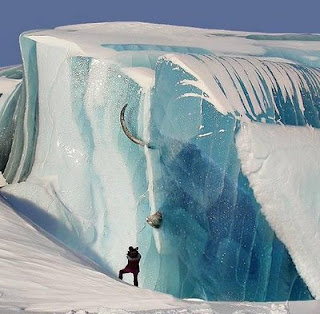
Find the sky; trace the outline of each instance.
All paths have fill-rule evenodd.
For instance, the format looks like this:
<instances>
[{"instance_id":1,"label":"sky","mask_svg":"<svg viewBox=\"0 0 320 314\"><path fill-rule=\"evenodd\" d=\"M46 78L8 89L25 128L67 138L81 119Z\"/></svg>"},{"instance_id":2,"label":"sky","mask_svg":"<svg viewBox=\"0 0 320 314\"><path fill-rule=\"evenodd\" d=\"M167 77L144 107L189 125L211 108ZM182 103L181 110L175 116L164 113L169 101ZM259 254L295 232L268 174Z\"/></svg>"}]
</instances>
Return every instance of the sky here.
<instances>
[{"instance_id":1,"label":"sky","mask_svg":"<svg viewBox=\"0 0 320 314\"><path fill-rule=\"evenodd\" d=\"M2 0L0 6L0 66L12 65L21 63L18 38L22 32L29 30L53 28L57 26L94 22L123 21L137 21L218 29L263 32L277 32L320 33L320 21L319 17L320 7L320 0L233 0L163 0L159 1L149 0L51 0Z\"/></svg>"}]
</instances>

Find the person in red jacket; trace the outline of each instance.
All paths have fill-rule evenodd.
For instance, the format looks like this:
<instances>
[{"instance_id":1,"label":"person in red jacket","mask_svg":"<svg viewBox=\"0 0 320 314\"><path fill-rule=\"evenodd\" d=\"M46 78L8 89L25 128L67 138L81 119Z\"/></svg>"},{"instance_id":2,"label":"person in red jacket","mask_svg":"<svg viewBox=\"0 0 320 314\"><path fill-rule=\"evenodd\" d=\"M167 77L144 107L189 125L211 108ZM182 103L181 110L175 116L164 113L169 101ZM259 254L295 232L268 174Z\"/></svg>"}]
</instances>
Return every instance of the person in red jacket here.
<instances>
[{"instance_id":1,"label":"person in red jacket","mask_svg":"<svg viewBox=\"0 0 320 314\"><path fill-rule=\"evenodd\" d=\"M137 286L138 286L138 274L140 270L139 268L139 264L141 257L141 256L138 251L138 247L134 248L131 245L127 254L128 263L125 268L120 270L119 275L119 279L122 279L124 273L132 273L134 277L134 285Z\"/></svg>"}]
</instances>

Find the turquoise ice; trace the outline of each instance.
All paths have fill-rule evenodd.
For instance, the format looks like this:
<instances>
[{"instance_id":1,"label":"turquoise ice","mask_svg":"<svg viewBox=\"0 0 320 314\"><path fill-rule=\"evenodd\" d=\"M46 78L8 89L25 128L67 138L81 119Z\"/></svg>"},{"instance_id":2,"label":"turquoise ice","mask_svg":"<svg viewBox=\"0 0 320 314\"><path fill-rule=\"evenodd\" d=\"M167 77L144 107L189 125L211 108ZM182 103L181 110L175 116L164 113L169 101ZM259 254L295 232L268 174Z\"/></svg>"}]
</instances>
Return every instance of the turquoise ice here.
<instances>
[{"instance_id":1,"label":"turquoise ice","mask_svg":"<svg viewBox=\"0 0 320 314\"><path fill-rule=\"evenodd\" d=\"M275 35L217 31L137 23L108 23L66 27L22 34L20 39L24 71L19 67L0 69L0 136L1 142L0 169L7 183L1 190L10 205L71 248L96 262L106 271L116 276L123 263L128 245L139 246L142 256L140 282L142 287L165 292L181 298L201 298L207 300L269 301L306 300L319 297L318 270L319 215L316 210L319 202L312 187L318 183L316 163L318 137L320 96L319 44L317 35ZM120 112L126 103L125 122L131 134L150 146L139 146L128 139L120 125ZM146 224L146 218L159 210L163 216L162 226L156 229ZM310 152L302 159L290 157L290 152ZM284 169L289 169L290 175L275 176ZM297 207L287 198L294 195ZM300 182L295 186L292 177ZM302 249L303 242L309 250Z\"/></svg>"}]
</instances>

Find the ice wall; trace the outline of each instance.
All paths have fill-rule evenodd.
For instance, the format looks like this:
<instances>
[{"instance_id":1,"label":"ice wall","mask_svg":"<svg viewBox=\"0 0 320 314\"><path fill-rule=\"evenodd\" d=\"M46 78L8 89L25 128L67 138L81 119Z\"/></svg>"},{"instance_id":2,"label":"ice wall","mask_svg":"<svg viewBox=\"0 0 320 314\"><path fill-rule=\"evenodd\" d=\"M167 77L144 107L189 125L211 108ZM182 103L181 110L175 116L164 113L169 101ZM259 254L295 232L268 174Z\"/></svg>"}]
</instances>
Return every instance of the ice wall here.
<instances>
[{"instance_id":1,"label":"ice wall","mask_svg":"<svg viewBox=\"0 0 320 314\"><path fill-rule=\"evenodd\" d=\"M258 122L262 129L269 124L298 125L304 128L319 127L319 70L308 65L318 65L317 51L319 44L306 41L298 34L299 46L280 36L270 42L256 34L234 33L134 23L109 23L100 25L74 26L21 35L21 43L25 76L21 91L10 93L20 95L22 104L17 101L10 107L23 108L12 144L7 141L10 158L4 160L4 175L9 184L0 191L11 205L69 246L86 255L115 274L124 266L126 250L129 245L139 246L142 256L140 280L141 286L169 293L181 297L196 297L211 300L244 300L263 301L312 298L305 282L316 297L318 289L299 263L299 249L293 249L289 237L276 236L275 231L282 233L269 218L265 199L271 196L266 193L262 201L257 195L254 184L244 167L249 158L241 156L235 137L242 134L243 123ZM120 112L126 103L125 121L130 132L153 148L137 146L127 138L120 126ZM158 210L163 214L162 228L154 229L146 225L145 218ZM281 187L286 181L279 184L279 197L283 196ZM271 183L273 176L263 173ZM290 255L294 257L298 273Z\"/></svg>"},{"instance_id":2,"label":"ice wall","mask_svg":"<svg viewBox=\"0 0 320 314\"><path fill-rule=\"evenodd\" d=\"M12 156L10 159L10 154L19 158L19 153L10 153L13 151L20 150L21 146L19 138L23 132L21 132L21 126L23 125L22 118L23 120L24 101L22 75L22 67L9 67L0 69L0 82L1 86L0 109L0 164L0 169L1 173L5 173L8 182L11 182L10 169L11 169L10 164L14 163Z\"/></svg>"},{"instance_id":3,"label":"ice wall","mask_svg":"<svg viewBox=\"0 0 320 314\"><path fill-rule=\"evenodd\" d=\"M318 93L319 71L285 63L264 61L253 58L218 57L193 55L183 56L168 55L159 60L156 76L156 83L152 101L152 136L150 142L159 148L152 161L155 177L156 208L160 209L166 218L158 245L162 253L171 257L163 261L168 269L176 269L177 281L184 279L186 283L179 292L187 294L186 290L191 288L201 290L208 298L229 299L271 299L280 295L288 297L303 294L303 285L296 273L287 251L275 236L262 215L246 177L242 173L234 138L244 121L257 121L267 123L311 125L318 126L318 116L310 115L309 112L318 112ZM192 268L180 266L191 260ZM173 251L174 243L180 243ZM293 281L288 287L288 278Z\"/></svg>"}]
</instances>

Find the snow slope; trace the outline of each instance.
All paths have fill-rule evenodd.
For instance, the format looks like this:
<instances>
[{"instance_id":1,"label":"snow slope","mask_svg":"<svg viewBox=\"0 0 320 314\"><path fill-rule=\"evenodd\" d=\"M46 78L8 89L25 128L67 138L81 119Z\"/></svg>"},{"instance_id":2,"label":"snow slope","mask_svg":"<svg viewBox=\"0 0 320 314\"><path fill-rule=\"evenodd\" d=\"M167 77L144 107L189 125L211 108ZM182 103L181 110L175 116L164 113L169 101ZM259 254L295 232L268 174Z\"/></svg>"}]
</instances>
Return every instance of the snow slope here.
<instances>
[{"instance_id":1,"label":"snow slope","mask_svg":"<svg viewBox=\"0 0 320 314\"><path fill-rule=\"evenodd\" d=\"M0 286L0 313L15 311L53 312L60 313L84 310L93 313L156 313L214 313L214 309L223 308L227 305L193 302L182 302L170 296L148 290L140 289L122 282L99 271L97 266L83 257L77 256L50 238L35 226L16 214L5 202L1 197L0 202ZM229 308L253 308L262 310L262 313L269 313L269 307L265 306L242 304L234 304Z\"/></svg>"},{"instance_id":2,"label":"snow slope","mask_svg":"<svg viewBox=\"0 0 320 314\"><path fill-rule=\"evenodd\" d=\"M169 308L173 307L174 300L171 296L158 294L147 290L141 290L112 278L96 270L97 266L90 262L78 257L60 245L49 240L35 228L15 213L1 200L0 220L1 224L0 237L1 265L0 269L1 285L1 295L0 304L1 308L22 308L27 310L46 311L64 311L84 308L91 311L97 311L98 308L106 305L110 308L118 308L136 310L141 308L146 309Z\"/></svg>"},{"instance_id":3,"label":"snow slope","mask_svg":"<svg viewBox=\"0 0 320 314\"><path fill-rule=\"evenodd\" d=\"M0 205L0 313L18 313L22 312L35 313L80 313L122 314L129 313L186 314L190 313L219 314L243 313L262 314L276 314L299 313L297 309L320 309L320 305L315 302L285 303L217 303L200 301L194 302L177 300L171 296L135 287L122 282L99 271L97 266L83 257L75 255L35 226L18 215L6 204L5 200L1 197Z\"/></svg>"}]
</instances>

